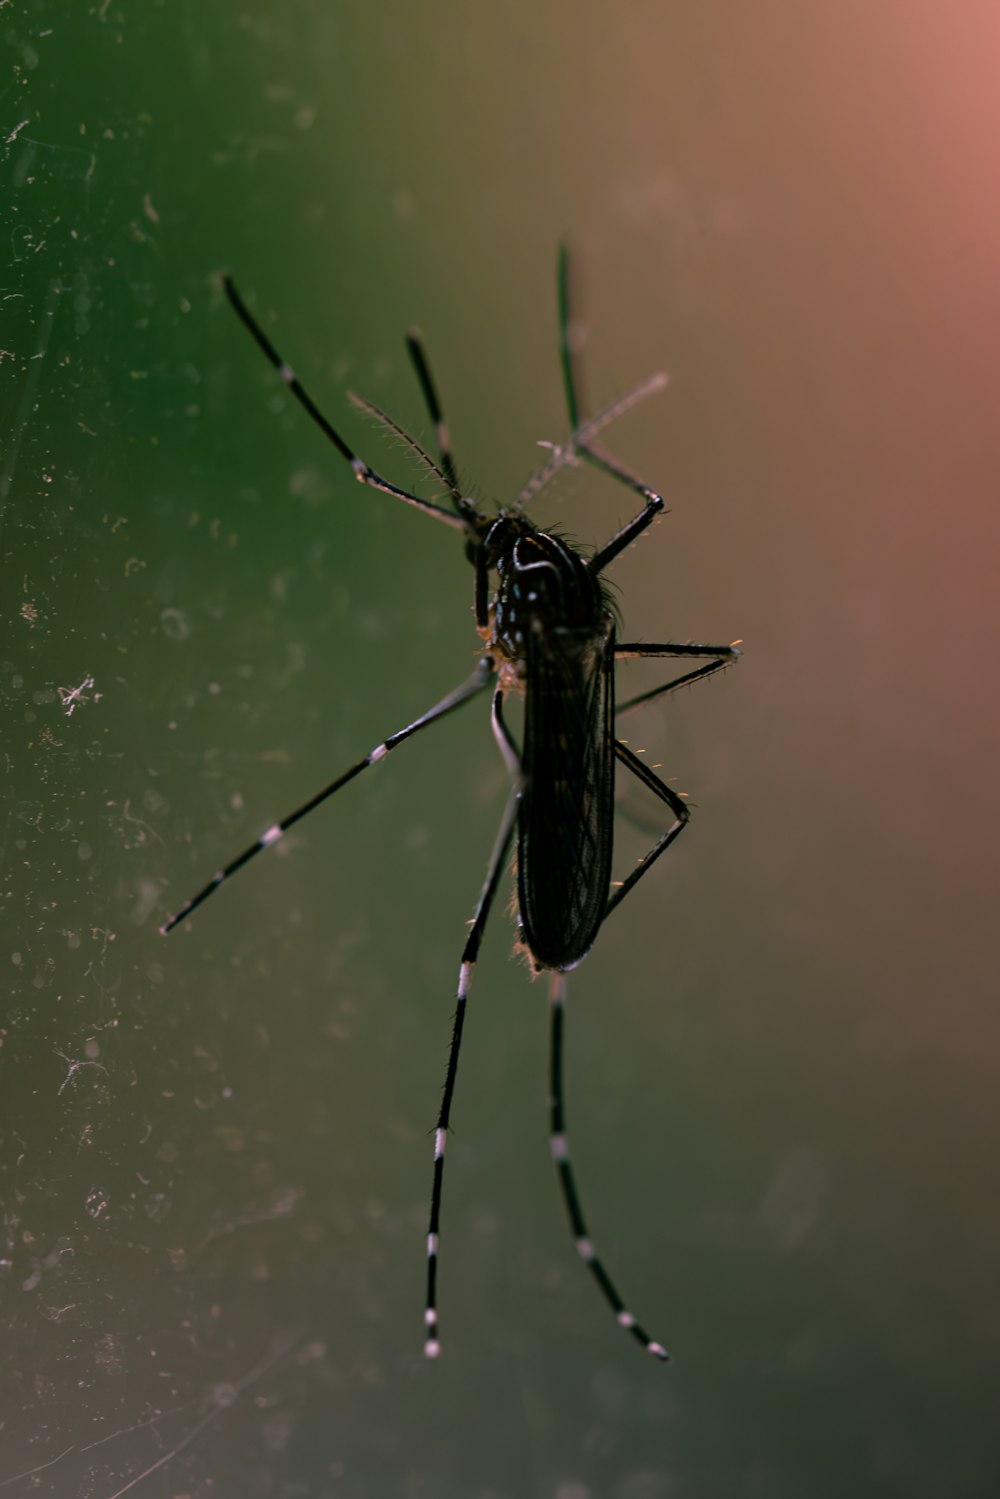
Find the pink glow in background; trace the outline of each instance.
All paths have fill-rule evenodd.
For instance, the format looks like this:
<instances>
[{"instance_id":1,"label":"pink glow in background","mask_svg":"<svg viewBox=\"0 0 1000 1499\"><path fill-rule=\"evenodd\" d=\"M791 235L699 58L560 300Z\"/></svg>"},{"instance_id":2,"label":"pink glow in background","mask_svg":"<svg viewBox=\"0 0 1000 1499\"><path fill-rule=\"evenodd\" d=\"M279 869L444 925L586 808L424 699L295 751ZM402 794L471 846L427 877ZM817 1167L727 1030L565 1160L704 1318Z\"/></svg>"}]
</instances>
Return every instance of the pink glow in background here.
<instances>
[{"instance_id":1,"label":"pink glow in background","mask_svg":"<svg viewBox=\"0 0 1000 1499\"><path fill-rule=\"evenodd\" d=\"M994 1499L1000 1474L995 1413L998 1310L997 694L994 686L1000 470L1000 13L992 3L895 0L378 6L264 2L255 6L6 10L9 246L1 353L4 768L8 771L4 1178L9 1237L0 1480L36 1494L155 1492L460 1499ZM627 722L628 738L692 797L692 828L614 917L570 986L569 1120L594 1231L635 1309L676 1353L671 1370L652 1368L615 1328L574 1260L545 1153L544 994L509 957L512 930L500 903L473 994L449 1160L441 1270L445 1357L428 1369L418 1355L430 1146L461 944L503 801L505 774L475 707L366 777L165 942L156 933L165 912L261 830L460 680L474 651L469 570L453 537L354 483L236 326L217 284L228 268L317 397L369 459L407 482L407 462L346 405L348 384L422 431L400 335L418 321L431 347L461 468L483 496L508 501L565 421L555 347L554 252L568 234L585 278L588 384L595 405L664 367L670 388L621 420L614 448L668 497L670 512L613 570L630 636L745 642L740 666ZM599 544L632 512L629 494L573 472L539 504L538 519ZM68 717L58 694L90 673L100 694ZM621 820L623 870L653 836ZM631 665L623 694L660 679Z\"/></svg>"}]
</instances>

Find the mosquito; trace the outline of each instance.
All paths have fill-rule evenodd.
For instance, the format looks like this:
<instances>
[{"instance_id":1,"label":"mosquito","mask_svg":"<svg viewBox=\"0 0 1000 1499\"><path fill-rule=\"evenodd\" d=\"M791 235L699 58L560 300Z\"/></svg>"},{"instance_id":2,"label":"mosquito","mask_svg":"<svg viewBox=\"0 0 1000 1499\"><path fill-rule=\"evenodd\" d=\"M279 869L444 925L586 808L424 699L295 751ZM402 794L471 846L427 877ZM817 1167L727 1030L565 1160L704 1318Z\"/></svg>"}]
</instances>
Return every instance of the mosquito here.
<instances>
[{"instance_id":1,"label":"mosquito","mask_svg":"<svg viewBox=\"0 0 1000 1499\"><path fill-rule=\"evenodd\" d=\"M582 416L577 331L571 317L571 259L563 243L557 261L559 353L571 434L528 479L513 505L487 513L461 487L437 388L421 336L411 329L405 341L434 433L435 457L375 404L350 392L351 402L402 442L440 493L433 501L388 481L357 454L328 420L256 321L228 275L222 284L236 314L296 399L364 484L404 502L461 533L474 574L474 612L483 651L471 676L414 721L395 732L259 838L216 874L160 927L164 935L186 919L230 878L343 787L409 739L481 694L491 694L491 729L510 776L510 790L461 958L446 1075L434 1137L434 1160L428 1232L424 1350L429 1359L439 1356L438 1271L444 1166L467 1003L487 921L513 845L516 851L518 949L526 953L535 973L547 972L550 1010L549 1147L576 1248L621 1327L657 1360L669 1361L669 1353L628 1310L590 1237L570 1157L564 1103L563 1068L566 975L586 957L603 924L679 835L691 816L686 802L615 734L615 716L712 675L740 657L739 644L620 642L617 612L603 574L664 510L664 500L596 440L613 421L667 383L656 373L592 417ZM588 552L528 519L526 505L565 467L586 462L634 492L643 503L639 512L596 551ZM635 868L621 881L611 881L616 765L627 771L663 805L670 822ZM616 662L649 657L704 663L615 706ZM506 721L505 702L513 693L524 701L520 744Z\"/></svg>"}]
</instances>

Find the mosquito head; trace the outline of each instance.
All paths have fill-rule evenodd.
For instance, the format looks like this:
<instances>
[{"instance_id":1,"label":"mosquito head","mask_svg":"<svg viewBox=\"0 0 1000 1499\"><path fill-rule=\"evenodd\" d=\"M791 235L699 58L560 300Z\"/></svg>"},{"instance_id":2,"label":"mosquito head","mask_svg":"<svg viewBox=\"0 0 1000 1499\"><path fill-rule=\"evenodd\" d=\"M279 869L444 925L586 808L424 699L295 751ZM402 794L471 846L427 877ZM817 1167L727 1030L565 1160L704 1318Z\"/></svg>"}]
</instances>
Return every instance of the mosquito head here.
<instances>
[{"instance_id":1,"label":"mosquito head","mask_svg":"<svg viewBox=\"0 0 1000 1499\"><path fill-rule=\"evenodd\" d=\"M519 511L501 513L491 523L481 543L480 570L496 577L491 602L491 640L510 660L521 663L527 661L529 636L546 650L578 652L604 633L606 610L603 589L580 552L554 533L535 527Z\"/></svg>"}]
</instances>

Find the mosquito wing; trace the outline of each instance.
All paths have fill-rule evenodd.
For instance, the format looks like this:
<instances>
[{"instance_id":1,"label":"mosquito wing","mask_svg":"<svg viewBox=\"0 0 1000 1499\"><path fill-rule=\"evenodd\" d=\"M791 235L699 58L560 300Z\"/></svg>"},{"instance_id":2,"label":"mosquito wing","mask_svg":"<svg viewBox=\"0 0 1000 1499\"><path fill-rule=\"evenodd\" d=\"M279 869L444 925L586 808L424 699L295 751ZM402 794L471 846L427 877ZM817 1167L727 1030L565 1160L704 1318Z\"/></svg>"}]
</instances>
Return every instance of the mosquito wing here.
<instances>
[{"instance_id":1,"label":"mosquito wing","mask_svg":"<svg viewBox=\"0 0 1000 1499\"><path fill-rule=\"evenodd\" d=\"M540 966L562 970L579 962L591 947L604 916L609 891L613 833L614 789L614 704L613 629L595 642L593 635L581 642L579 632L557 630L530 636L527 657L523 759L524 785L518 823L518 900L524 942Z\"/></svg>"}]
</instances>

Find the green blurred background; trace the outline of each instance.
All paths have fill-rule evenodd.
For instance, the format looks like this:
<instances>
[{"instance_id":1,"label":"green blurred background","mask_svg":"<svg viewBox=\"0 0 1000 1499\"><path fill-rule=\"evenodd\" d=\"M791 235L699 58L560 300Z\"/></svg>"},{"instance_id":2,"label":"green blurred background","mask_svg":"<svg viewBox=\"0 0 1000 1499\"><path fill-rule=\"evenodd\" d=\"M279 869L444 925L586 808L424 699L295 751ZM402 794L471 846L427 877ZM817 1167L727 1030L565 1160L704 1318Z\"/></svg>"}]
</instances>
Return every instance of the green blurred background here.
<instances>
[{"instance_id":1,"label":"green blurred background","mask_svg":"<svg viewBox=\"0 0 1000 1499\"><path fill-rule=\"evenodd\" d=\"M11 1494L610 1499L992 1496L1000 1492L995 905L998 715L987 662L997 619L999 14L992 4L853 0L473 6L454 3L21 4L0 8L4 51L0 506L4 819L3 1207L6 1227L0 1484ZM630 1303L676 1356L660 1369L616 1330L571 1251L545 1148L545 993L510 956L511 924L498 908L473 995L449 1160L442 1253L442 1359L422 1361L420 1316L431 1146L461 946L505 792L482 703L413 743L308 822L167 941L158 922L251 837L464 677L475 649L469 572L456 537L359 487L276 380L224 303L217 276L229 268L314 393L369 459L406 483L413 469L344 399L354 385L418 432L427 428L401 342L413 321L428 337L461 466L485 498L507 501L565 423L555 347L554 249L570 234L586 275L587 367L595 404L664 366L672 385L619 423L614 448L667 494L672 513L615 567L629 636L747 642L739 669L651 708L628 729L697 804L693 828L612 920L570 987L569 1120L594 1232ZM635 508L599 475L570 473L538 503L538 518L598 544ZM622 869L649 837L623 825ZM665 675L627 666L627 692Z\"/></svg>"}]
</instances>

